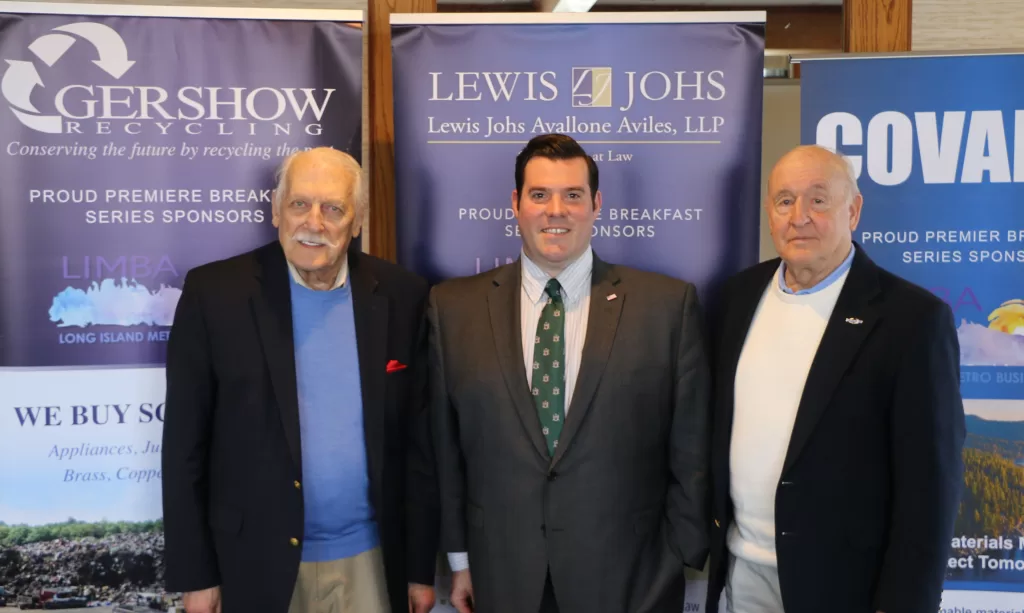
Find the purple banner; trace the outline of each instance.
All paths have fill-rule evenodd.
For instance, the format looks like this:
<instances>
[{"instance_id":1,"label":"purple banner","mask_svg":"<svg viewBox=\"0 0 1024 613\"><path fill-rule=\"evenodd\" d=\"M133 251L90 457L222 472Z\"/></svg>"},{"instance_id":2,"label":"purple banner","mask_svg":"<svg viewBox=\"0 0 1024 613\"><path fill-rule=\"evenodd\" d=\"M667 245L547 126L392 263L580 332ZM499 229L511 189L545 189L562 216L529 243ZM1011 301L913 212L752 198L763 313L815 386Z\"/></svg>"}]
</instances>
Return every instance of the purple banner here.
<instances>
[{"instance_id":1,"label":"purple banner","mask_svg":"<svg viewBox=\"0 0 1024 613\"><path fill-rule=\"evenodd\" d=\"M603 204L592 238L596 254L604 260L659 272L694 282L704 297L721 279L758 261L764 16L759 23L596 23L611 15L570 16L592 23L465 23L473 17L453 16L458 23L392 25L394 71L397 245L399 262L434 280L479 273L516 260L522 243L511 205L515 156L532 136L554 132L572 135L598 163ZM702 608L706 582L691 577L684 610ZM674 19L691 21L696 15L678 14ZM535 19L561 19L565 16L539 16ZM734 13L738 21L751 13Z\"/></svg>"},{"instance_id":2,"label":"purple banner","mask_svg":"<svg viewBox=\"0 0 1024 613\"><path fill-rule=\"evenodd\" d=\"M270 221L272 174L281 157L297 149L325 145L348 151L358 159L361 151L361 29L358 24L309 21L0 14L0 94L0 237L0 366L162 365L169 328L185 273L196 265L242 252L275 237Z\"/></svg>"},{"instance_id":3,"label":"purple banner","mask_svg":"<svg viewBox=\"0 0 1024 613\"><path fill-rule=\"evenodd\" d=\"M125 7L155 16L93 16L5 13L0 1L0 198L0 505L0 576L9 600L33 608L87 607L91 610L180 610L180 594L165 594L160 460L165 397L164 354L184 275L197 265L238 254L275 239L270 217L273 174L282 157L300 148L331 146L361 157L361 30L358 13L335 11L266 11L256 20L246 11L201 9L212 18L171 17L190 9ZM37 4L40 11L68 10L68 5Z\"/></svg>"},{"instance_id":4,"label":"purple banner","mask_svg":"<svg viewBox=\"0 0 1024 613\"><path fill-rule=\"evenodd\" d=\"M515 260L521 250L517 223L510 208L515 155L532 136L554 131L577 139L599 165L603 209L594 229L594 250L602 259L677 276L696 283L702 292L726 276L758 261L764 23L596 23L591 23L554 23L393 25L398 253L400 262L435 280L478 273ZM680 22L694 16L679 14Z\"/></svg>"}]
</instances>

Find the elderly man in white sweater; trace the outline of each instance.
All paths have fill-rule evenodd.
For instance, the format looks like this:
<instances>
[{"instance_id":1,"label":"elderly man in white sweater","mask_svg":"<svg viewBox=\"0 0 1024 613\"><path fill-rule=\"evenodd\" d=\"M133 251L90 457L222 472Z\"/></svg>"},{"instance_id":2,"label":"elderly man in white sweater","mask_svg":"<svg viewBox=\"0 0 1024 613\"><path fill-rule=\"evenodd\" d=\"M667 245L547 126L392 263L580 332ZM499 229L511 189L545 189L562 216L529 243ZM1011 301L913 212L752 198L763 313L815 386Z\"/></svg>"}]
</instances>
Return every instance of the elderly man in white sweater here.
<instances>
[{"instance_id":1,"label":"elderly man in white sweater","mask_svg":"<svg viewBox=\"0 0 1024 613\"><path fill-rule=\"evenodd\" d=\"M962 484L962 447L966 429L959 387L959 347L950 308L931 293L879 268L852 239L864 204L853 172L844 157L819 147L805 145L783 156L770 175L765 205L778 258L744 270L726 283L714 318L717 374L713 469L715 512L708 610L726 613L929 613L937 610Z\"/></svg>"}]
</instances>

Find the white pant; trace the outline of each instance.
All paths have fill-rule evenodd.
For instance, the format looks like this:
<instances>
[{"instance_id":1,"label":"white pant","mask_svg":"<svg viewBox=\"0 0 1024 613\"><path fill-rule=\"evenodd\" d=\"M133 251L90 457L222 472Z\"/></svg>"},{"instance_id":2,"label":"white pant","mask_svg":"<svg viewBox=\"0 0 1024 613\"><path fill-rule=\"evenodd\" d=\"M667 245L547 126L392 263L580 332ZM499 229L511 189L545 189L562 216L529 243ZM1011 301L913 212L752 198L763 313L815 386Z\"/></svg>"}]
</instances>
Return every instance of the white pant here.
<instances>
[{"instance_id":1,"label":"white pant","mask_svg":"<svg viewBox=\"0 0 1024 613\"><path fill-rule=\"evenodd\" d=\"M724 594L724 613L784 613L777 568L758 564L730 555L728 572Z\"/></svg>"}]
</instances>

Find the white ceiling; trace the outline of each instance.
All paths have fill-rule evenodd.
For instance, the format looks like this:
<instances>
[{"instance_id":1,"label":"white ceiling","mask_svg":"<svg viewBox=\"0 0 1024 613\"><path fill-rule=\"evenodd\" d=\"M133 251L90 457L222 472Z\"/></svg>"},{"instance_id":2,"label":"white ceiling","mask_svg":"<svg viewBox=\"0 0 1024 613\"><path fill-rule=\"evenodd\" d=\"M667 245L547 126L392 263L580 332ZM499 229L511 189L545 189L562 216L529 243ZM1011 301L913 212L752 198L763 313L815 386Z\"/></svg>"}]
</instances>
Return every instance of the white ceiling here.
<instances>
[{"instance_id":1,"label":"white ceiling","mask_svg":"<svg viewBox=\"0 0 1024 613\"><path fill-rule=\"evenodd\" d=\"M686 6L709 6L746 7L780 7L803 6L842 6L842 0L597 0L598 4L630 5L648 8ZM531 0L438 0L444 4L513 4L517 5L530 4Z\"/></svg>"},{"instance_id":2,"label":"white ceiling","mask_svg":"<svg viewBox=\"0 0 1024 613\"><path fill-rule=\"evenodd\" d=\"M668 6L676 5L701 6L755 7L778 7L801 6L842 6L842 0L620 0L598 0L598 3L655 6L661 5Z\"/></svg>"}]
</instances>

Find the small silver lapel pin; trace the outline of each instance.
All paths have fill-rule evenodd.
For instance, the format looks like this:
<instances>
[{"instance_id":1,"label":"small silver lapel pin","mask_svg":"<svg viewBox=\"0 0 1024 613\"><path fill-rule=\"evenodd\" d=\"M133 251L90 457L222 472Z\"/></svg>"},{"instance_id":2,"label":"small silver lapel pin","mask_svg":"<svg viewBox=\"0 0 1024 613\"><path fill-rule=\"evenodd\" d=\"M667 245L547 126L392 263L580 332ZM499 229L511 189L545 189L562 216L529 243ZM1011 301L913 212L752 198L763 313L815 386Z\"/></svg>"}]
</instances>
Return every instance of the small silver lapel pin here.
<instances>
[{"instance_id":1,"label":"small silver lapel pin","mask_svg":"<svg viewBox=\"0 0 1024 613\"><path fill-rule=\"evenodd\" d=\"M846 322L854 325L858 325L863 323L864 322L860 319L852 317L846 318Z\"/></svg>"},{"instance_id":2,"label":"small silver lapel pin","mask_svg":"<svg viewBox=\"0 0 1024 613\"><path fill-rule=\"evenodd\" d=\"M613 293L608 295L607 298L608 301L611 301L618 297L617 296L617 295Z\"/></svg>"}]
</instances>

